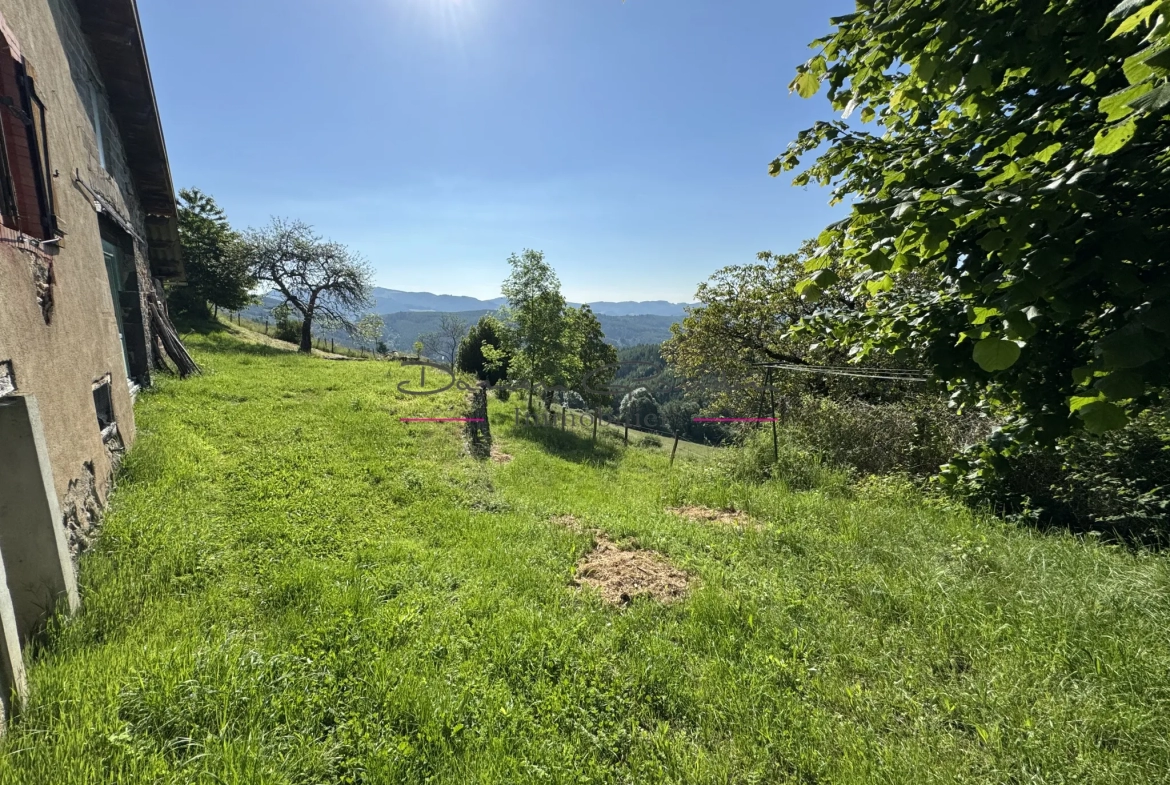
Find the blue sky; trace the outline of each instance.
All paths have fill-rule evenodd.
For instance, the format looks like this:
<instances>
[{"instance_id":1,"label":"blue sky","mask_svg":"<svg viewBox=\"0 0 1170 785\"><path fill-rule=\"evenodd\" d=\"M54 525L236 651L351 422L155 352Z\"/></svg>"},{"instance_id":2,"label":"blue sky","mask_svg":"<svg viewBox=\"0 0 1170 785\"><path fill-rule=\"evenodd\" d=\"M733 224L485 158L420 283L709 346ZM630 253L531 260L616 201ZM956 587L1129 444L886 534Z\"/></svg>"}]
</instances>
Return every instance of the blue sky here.
<instances>
[{"instance_id":1,"label":"blue sky","mask_svg":"<svg viewBox=\"0 0 1170 785\"><path fill-rule=\"evenodd\" d=\"M802 128L832 112L823 96L805 101L786 91L795 66L811 54L806 44L829 31L828 17L852 11L850 0L807 3L752 0L368 0L138 0L176 187L197 186L216 197L237 227L263 224L273 215L296 217L365 254L374 265L377 286L486 297L497 296L509 253L529 247L545 250L570 300L691 299L697 284L722 265L752 262L759 250L790 251L837 217L825 190L794 188L788 177L768 178L766 166Z\"/></svg>"}]
</instances>

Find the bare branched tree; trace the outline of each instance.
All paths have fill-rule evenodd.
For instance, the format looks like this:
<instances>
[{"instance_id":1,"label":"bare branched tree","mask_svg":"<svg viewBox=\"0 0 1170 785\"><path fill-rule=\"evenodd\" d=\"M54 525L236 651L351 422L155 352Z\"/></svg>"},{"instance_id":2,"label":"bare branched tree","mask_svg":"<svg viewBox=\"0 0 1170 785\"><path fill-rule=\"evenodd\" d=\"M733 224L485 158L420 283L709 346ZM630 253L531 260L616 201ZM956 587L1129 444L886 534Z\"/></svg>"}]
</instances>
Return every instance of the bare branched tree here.
<instances>
[{"instance_id":1,"label":"bare branched tree","mask_svg":"<svg viewBox=\"0 0 1170 785\"><path fill-rule=\"evenodd\" d=\"M429 359L434 360L446 359L444 347L445 342L438 332L427 332L419 335L416 345L420 354L425 356Z\"/></svg>"},{"instance_id":2,"label":"bare branched tree","mask_svg":"<svg viewBox=\"0 0 1170 785\"><path fill-rule=\"evenodd\" d=\"M272 284L289 306L300 314L302 325L299 350L311 353L313 321L322 318L338 324L352 334L355 329L355 316L369 304L373 270L360 255L339 243L325 241L303 221L274 218L268 227L250 230L244 235L245 251L255 278Z\"/></svg>"},{"instance_id":3,"label":"bare branched tree","mask_svg":"<svg viewBox=\"0 0 1170 785\"><path fill-rule=\"evenodd\" d=\"M469 326L466 321L452 313L444 313L441 317L437 335L440 340L441 350L444 359L453 364L458 350L459 345L468 332Z\"/></svg>"}]
</instances>

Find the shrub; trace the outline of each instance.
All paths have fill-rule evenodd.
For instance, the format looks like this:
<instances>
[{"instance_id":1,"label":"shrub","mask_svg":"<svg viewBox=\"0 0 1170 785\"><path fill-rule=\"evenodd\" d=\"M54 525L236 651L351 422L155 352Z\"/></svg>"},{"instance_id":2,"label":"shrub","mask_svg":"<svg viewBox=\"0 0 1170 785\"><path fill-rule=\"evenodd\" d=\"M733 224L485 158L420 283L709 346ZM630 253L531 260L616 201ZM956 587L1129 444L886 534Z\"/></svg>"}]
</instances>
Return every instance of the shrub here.
<instances>
[{"instance_id":1,"label":"shrub","mask_svg":"<svg viewBox=\"0 0 1170 785\"><path fill-rule=\"evenodd\" d=\"M1064 439L1051 449L1005 445L994 436L953 461L943 472L940 480L959 498L972 505L987 507L1006 517L1079 531L1101 531L1114 533L1126 539L1164 540L1170 531L1170 409L1164 408L1145 412L1123 429L1096 436L1083 433ZM976 455L987 457L994 471L976 471L972 465Z\"/></svg>"},{"instance_id":2,"label":"shrub","mask_svg":"<svg viewBox=\"0 0 1170 785\"><path fill-rule=\"evenodd\" d=\"M655 436L650 435L646 435L637 441L636 446L641 447L661 447L663 443L661 439Z\"/></svg>"},{"instance_id":3,"label":"shrub","mask_svg":"<svg viewBox=\"0 0 1170 785\"><path fill-rule=\"evenodd\" d=\"M754 429L741 433L733 447L721 451L718 461L721 470L730 480L749 483L759 483L775 480L794 491L825 490L844 492L850 484L850 472L846 469L830 466L818 454L800 447L789 440L787 433L778 443L775 456L770 429Z\"/></svg>"},{"instance_id":4,"label":"shrub","mask_svg":"<svg viewBox=\"0 0 1170 785\"><path fill-rule=\"evenodd\" d=\"M302 331L302 321L292 318L291 309L286 305L282 305L275 308L272 312L275 319L274 337L279 340L299 345Z\"/></svg>"},{"instance_id":5,"label":"shrub","mask_svg":"<svg viewBox=\"0 0 1170 785\"><path fill-rule=\"evenodd\" d=\"M783 429L799 443L831 464L852 469L863 475L876 475L903 472L918 476L932 476L958 452L985 437L991 430L990 421L974 415L959 416L940 401L925 398L907 399L896 403L872 404L859 401L837 401L821 397L805 396L789 408Z\"/></svg>"},{"instance_id":6,"label":"shrub","mask_svg":"<svg viewBox=\"0 0 1170 785\"><path fill-rule=\"evenodd\" d=\"M456 353L456 366L463 372L473 374L479 379L494 385L507 378L508 366L511 360L510 356L501 356L499 367L488 369L489 361L484 355L483 348L485 344L498 351L502 351L503 343L503 327L497 318L489 314L483 316L468 332L461 341Z\"/></svg>"}]
</instances>

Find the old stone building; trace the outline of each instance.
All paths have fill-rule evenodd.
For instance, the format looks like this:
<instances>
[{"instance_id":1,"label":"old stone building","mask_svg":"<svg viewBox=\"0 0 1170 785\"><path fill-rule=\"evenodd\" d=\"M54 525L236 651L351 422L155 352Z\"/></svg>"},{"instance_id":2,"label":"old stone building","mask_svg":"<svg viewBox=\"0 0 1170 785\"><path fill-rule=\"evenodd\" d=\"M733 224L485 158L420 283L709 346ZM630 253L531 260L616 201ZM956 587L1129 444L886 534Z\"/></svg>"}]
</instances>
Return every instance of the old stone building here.
<instances>
[{"instance_id":1,"label":"old stone building","mask_svg":"<svg viewBox=\"0 0 1170 785\"><path fill-rule=\"evenodd\" d=\"M158 324L163 282L182 279L174 193L135 0L0 0L0 562L0 631L4 702L24 696L21 645L54 608L77 606L74 558L87 545L96 516L107 500L113 469L135 436L134 397L161 361L153 324Z\"/></svg>"}]
</instances>

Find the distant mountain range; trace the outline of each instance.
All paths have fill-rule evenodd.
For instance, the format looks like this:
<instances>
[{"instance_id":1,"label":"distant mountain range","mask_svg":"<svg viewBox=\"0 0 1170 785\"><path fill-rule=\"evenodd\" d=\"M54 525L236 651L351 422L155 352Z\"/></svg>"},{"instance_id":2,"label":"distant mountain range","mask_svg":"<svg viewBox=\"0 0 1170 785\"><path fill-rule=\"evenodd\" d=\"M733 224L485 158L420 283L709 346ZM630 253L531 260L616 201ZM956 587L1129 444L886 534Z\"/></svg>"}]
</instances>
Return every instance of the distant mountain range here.
<instances>
[{"instance_id":1,"label":"distant mountain range","mask_svg":"<svg viewBox=\"0 0 1170 785\"><path fill-rule=\"evenodd\" d=\"M506 298L500 297L484 300L466 296L440 295L427 292L411 292L375 287L373 291L374 307L372 311L379 314L409 311L461 312L477 310L494 311L506 303ZM587 303L596 314L614 316L650 315L680 317L685 316L686 303L672 303L662 300L649 301L630 301L612 302L602 301ZM575 306L580 304L570 303Z\"/></svg>"},{"instance_id":2,"label":"distant mountain range","mask_svg":"<svg viewBox=\"0 0 1170 785\"><path fill-rule=\"evenodd\" d=\"M387 329L386 338L393 341L399 350L409 350L420 334L437 330L442 313L454 313L468 323L474 323L483 315L496 310L507 301L502 297L485 300L465 296L439 295L427 292L408 292L377 287L372 292L373 306L370 310L382 317ZM607 342L619 347L661 343L670 337L670 326L684 317L687 304L658 301L593 302L588 304L597 316ZM247 317L263 322L270 317L270 310L283 300L277 293L268 293L262 306L254 306L245 310ZM321 333L336 339L339 344L352 345L347 335L339 333Z\"/></svg>"},{"instance_id":3,"label":"distant mountain range","mask_svg":"<svg viewBox=\"0 0 1170 785\"><path fill-rule=\"evenodd\" d=\"M619 348L643 344L659 344L670 338L670 326L680 319L673 317L648 314L626 315L598 314L598 319L606 342ZM380 314L386 326L388 336L392 336L398 349L408 351L423 333L437 331L443 312L419 311ZM493 311L485 309L470 311L453 312L469 324L474 324L482 316Z\"/></svg>"}]
</instances>

